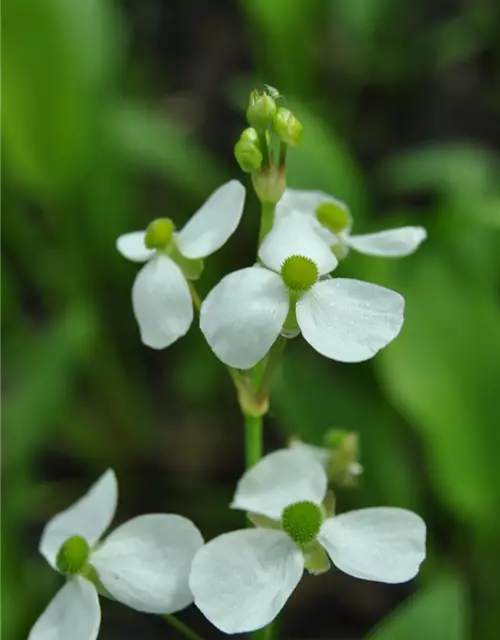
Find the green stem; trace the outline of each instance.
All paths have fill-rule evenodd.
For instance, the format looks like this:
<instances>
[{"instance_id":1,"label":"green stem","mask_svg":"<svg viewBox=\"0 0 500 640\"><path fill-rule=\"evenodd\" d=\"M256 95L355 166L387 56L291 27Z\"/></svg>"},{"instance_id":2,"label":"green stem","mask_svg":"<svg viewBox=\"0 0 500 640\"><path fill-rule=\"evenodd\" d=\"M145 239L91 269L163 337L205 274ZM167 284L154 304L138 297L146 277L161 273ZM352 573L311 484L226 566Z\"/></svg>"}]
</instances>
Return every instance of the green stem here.
<instances>
[{"instance_id":1,"label":"green stem","mask_svg":"<svg viewBox=\"0 0 500 640\"><path fill-rule=\"evenodd\" d=\"M171 614L165 614L160 616L171 626L178 631L182 635L189 640L202 640L201 636L195 633L191 628L176 617Z\"/></svg>"},{"instance_id":2,"label":"green stem","mask_svg":"<svg viewBox=\"0 0 500 640\"><path fill-rule=\"evenodd\" d=\"M265 169L269 167L270 163L270 152L269 147L267 141L266 130L258 132L259 144L263 159L262 162L262 167Z\"/></svg>"},{"instance_id":3,"label":"green stem","mask_svg":"<svg viewBox=\"0 0 500 640\"><path fill-rule=\"evenodd\" d=\"M288 145L283 142L280 142L280 151L279 166L280 170L285 170Z\"/></svg>"},{"instance_id":4,"label":"green stem","mask_svg":"<svg viewBox=\"0 0 500 640\"><path fill-rule=\"evenodd\" d=\"M258 247L260 247L264 239L272 227L274 219L275 203L263 202L262 205L260 226L259 233L258 243Z\"/></svg>"},{"instance_id":5,"label":"green stem","mask_svg":"<svg viewBox=\"0 0 500 640\"><path fill-rule=\"evenodd\" d=\"M284 336L280 335L272 346L267 358L267 361L264 368L259 386L258 385L257 398L261 397L263 394L268 395L270 383L284 348L286 344L287 340Z\"/></svg>"},{"instance_id":6,"label":"green stem","mask_svg":"<svg viewBox=\"0 0 500 640\"><path fill-rule=\"evenodd\" d=\"M252 416L248 414L244 414L245 440L245 452L246 468L248 469L256 464L261 459L263 447L262 446L263 422L262 417Z\"/></svg>"}]
</instances>

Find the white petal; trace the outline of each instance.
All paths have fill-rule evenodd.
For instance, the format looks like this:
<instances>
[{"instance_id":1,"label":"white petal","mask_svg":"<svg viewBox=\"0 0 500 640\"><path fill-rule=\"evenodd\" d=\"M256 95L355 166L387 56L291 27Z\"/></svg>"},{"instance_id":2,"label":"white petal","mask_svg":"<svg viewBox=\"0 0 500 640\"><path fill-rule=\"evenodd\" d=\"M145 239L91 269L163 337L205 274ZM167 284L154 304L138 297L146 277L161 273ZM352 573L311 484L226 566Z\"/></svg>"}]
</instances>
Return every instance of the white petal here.
<instances>
[{"instance_id":1,"label":"white petal","mask_svg":"<svg viewBox=\"0 0 500 640\"><path fill-rule=\"evenodd\" d=\"M44 528L39 546L39 551L54 569L57 554L62 544L70 537L76 535L82 536L91 546L95 544L110 525L116 511L117 499L117 483L115 473L111 470L107 470L91 487L84 496L67 509L53 517Z\"/></svg>"},{"instance_id":2,"label":"white petal","mask_svg":"<svg viewBox=\"0 0 500 640\"><path fill-rule=\"evenodd\" d=\"M286 259L294 254L307 257L316 263L320 276L333 271L339 262L328 245L314 230L310 224L297 216L290 216L276 222L265 238L259 250L259 256L263 263L271 269L279 273L281 267Z\"/></svg>"},{"instance_id":3,"label":"white petal","mask_svg":"<svg viewBox=\"0 0 500 640\"><path fill-rule=\"evenodd\" d=\"M100 625L101 615L97 592L92 583L83 578L76 577L71 579L60 589L36 622L29 633L28 640L95 640L98 635Z\"/></svg>"},{"instance_id":4,"label":"white petal","mask_svg":"<svg viewBox=\"0 0 500 640\"><path fill-rule=\"evenodd\" d=\"M325 202L331 202L349 213L347 205L343 202L321 191L313 190L286 189L281 199L276 206L275 215L277 220L289 214L294 211L315 217L315 210L318 205Z\"/></svg>"},{"instance_id":5,"label":"white petal","mask_svg":"<svg viewBox=\"0 0 500 640\"><path fill-rule=\"evenodd\" d=\"M148 260L154 256L155 250L146 248L144 240L145 240L146 231L135 231L120 236L116 242L116 249L126 258L135 262L143 262Z\"/></svg>"},{"instance_id":6,"label":"white petal","mask_svg":"<svg viewBox=\"0 0 500 640\"><path fill-rule=\"evenodd\" d=\"M110 534L99 549L91 556L91 564L95 567L104 586L114 598L132 608L141 611L159 614L174 613L188 606L193 600L188 584L189 573L193 555L203 546L203 538L191 521L178 515L164 514L148 514L128 521Z\"/></svg>"},{"instance_id":7,"label":"white petal","mask_svg":"<svg viewBox=\"0 0 500 640\"><path fill-rule=\"evenodd\" d=\"M289 444L289 449L296 451L299 451L305 454L310 456L314 459L325 468L331 457L331 453L328 449L314 445L307 444L298 439L292 439Z\"/></svg>"},{"instance_id":8,"label":"white petal","mask_svg":"<svg viewBox=\"0 0 500 640\"><path fill-rule=\"evenodd\" d=\"M347 239L347 244L361 253L373 256L388 257L401 257L406 256L414 252L427 237L427 231L422 227L415 227L409 226L396 229L369 234L349 236Z\"/></svg>"},{"instance_id":9,"label":"white petal","mask_svg":"<svg viewBox=\"0 0 500 640\"><path fill-rule=\"evenodd\" d=\"M178 248L186 258L200 258L210 255L222 246L235 231L240 221L243 211L245 196L245 189L239 181L232 180L217 189L193 216L176 236Z\"/></svg>"},{"instance_id":10,"label":"white petal","mask_svg":"<svg viewBox=\"0 0 500 640\"><path fill-rule=\"evenodd\" d=\"M132 302L135 316L140 328L141 339L144 344L154 349L164 349L186 334L193 320L193 305L188 285L179 267L169 258L163 255L157 255L142 268L136 277L132 291Z\"/></svg>"},{"instance_id":11,"label":"white petal","mask_svg":"<svg viewBox=\"0 0 500 640\"><path fill-rule=\"evenodd\" d=\"M190 585L197 606L212 624L225 633L243 633L264 627L276 617L299 582L303 572L303 557L297 546L283 532L263 529L251 529L232 532L216 538L203 547L194 558L190 578Z\"/></svg>"},{"instance_id":12,"label":"white petal","mask_svg":"<svg viewBox=\"0 0 500 640\"><path fill-rule=\"evenodd\" d=\"M403 323L404 300L402 296L391 290L376 285L355 280L336 278L319 282L298 301L296 308L297 321L304 338L313 348L326 357L343 362L359 362L371 358L397 336Z\"/></svg>"},{"instance_id":13,"label":"white petal","mask_svg":"<svg viewBox=\"0 0 500 640\"><path fill-rule=\"evenodd\" d=\"M272 272L257 266L234 272L225 277L221 281L208 295L202 305L200 315L200 328L217 357L227 365L241 369L249 369L265 356L278 336L288 313L289 305L289 295L280 277Z\"/></svg>"},{"instance_id":14,"label":"white petal","mask_svg":"<svg viewBox=\"0 0 500 640\"><path fill-rule=\"evenodd\" d=\"M323 467L309 455L300 451L280 450L266 456L258 463L244 474L238 483L231 507L263 515L275 519L281 518L282 512L285 507L299 501L307 500L319 505L323 501L327 488L327 478Z\"/></svg>"},{"instance_id":15,"label":"white petal","mask_svg":"<svg viewBox=\"0 0 500 640\"><path fill-rule=\"evenodd\" d=\"M419 516L408 510L396 508L369 508L343 514L327 520L323 523L318 540L324 547L337 567L346 573L357 578L389 583L406 582L415 576L425 556L425 543L426 531L425 524Z\"/></svg>"}]
</instances>

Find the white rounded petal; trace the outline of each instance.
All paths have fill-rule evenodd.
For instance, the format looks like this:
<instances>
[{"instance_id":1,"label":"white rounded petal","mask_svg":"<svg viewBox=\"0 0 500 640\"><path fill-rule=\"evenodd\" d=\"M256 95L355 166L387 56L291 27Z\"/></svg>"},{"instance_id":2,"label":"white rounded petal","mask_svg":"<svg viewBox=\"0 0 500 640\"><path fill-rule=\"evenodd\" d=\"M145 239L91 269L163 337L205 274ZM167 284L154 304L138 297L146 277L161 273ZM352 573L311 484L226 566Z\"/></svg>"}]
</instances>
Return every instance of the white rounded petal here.
<instances>
[{"instance_id":1,"label":"white rounded petal","mask_svg":"<svg viewBox=\"0 0 500 640\"><path fill-rule=\"evenodd\" d=\"M135 279L132 291L132 301L134 313L139 326L142 343L154 349L164 349L186 334L193 320L193 305L188 285L179 267L169 257L162 255L157 255L140 270Z\"/></svg>"},{"instance_id":2,"label":"white rounded petal","mask_svg":"<svg viewBox=\"0 0 500 640\"><path fill-rule=\"evenodd\" d=\"M284 508L289 505L300 501L307 500L319 505L323 501L327 488L327 478L323 467L308 454L301 451L285 450L280 450L266 456L258 463L244 474L238 483L231 507L263 515L276 520L280 519Z\"/></svg>"},{"instance_id":3,"label":"white rounded petal","mask_svg":"<svg viewBox=\"0 0 500 640\"><path fill-rule=\"evenodd\" d=\"M226 634L249 632L265 626L276 617L299 582L303 572L304 563L302 553L286 534L280 531L261 529L251 529L232 532L216 538L204 546L195 556L190 574L190 586L197 606L213 625Z\"/></svg>"},{"instance_id":4,"label":"white rounded petal","mask_svg":"<svg viewBox=\"0 0 500 640\"><path fill-rule=\"evenodd\" d=\"M185 257L193 259L208 256L221 247L235 231L240 221L243 211L245 196L245 189L239 181L231 180L217 189L193 216L176 236L178 248Z\"/></svg>"},{"instance_id":5,"label":"white rounded petal","mask_svg":"<svg viewBox=\"0 0 500 640\"><path fill-rule=\"evenodd\" d=\"M91 556L91 564L95 567L104 586L115 599L136 610L158 614L174 613L188 606L193 600L188 584L189 573L192 560L195 554L203 546L203 537L191 521L178 515L166 514L148 514L130 520L111 533L100 548Z\"/></svg>"},{"instance_id":6,"label":"white rounded petal","mask_svg":"<svg viewBox=\"0 0 500 640\"><path fill-rule=\"evenodd\" d=\"M135 231L120 236L116 242L116 249L126 258L135 262L143 262L148 260L154 256L155 250L146 248L144 240L145 240L146 231Z\"/></svg>"},{"instance_id":7,"label":"white rounded petal","mask_svg":"<svg viewBox=\"0 0 500 640\"><path fill-rule=\"evenodd\" d=\"M331 451L323 447L308 444L301 441L302 440L294 439L289 442L289 449L296 451L299 451L305 454L310 456L314 459L324 467L327 465L331 457Z\"/></svg>"},{"instance_id":8,"label":"white rounded petal","mask_svg":"<svg viewBox=\"0 0 500 640\"><path fill-rule=\"evenodd\" d=\"M329 358L343 362L359 362L371 358L397 336L403 323L404 301L402 296L393 291L377 285L349 279L336 278L319 282L297 302L296 310L297 322L306 341L319 353Z\"/></svg>"},{"instance_id":9,"label":"white rounded petal","mask_svg":"<svg viewBox=\"0 0 500 640\"><path fill-rule=\"evenodd\" d=\"M332 271L338 265L338 261L327 242L319 236L308 222L297 216L289 216L275 223L265 238L259 250L259 256L263 263L275 272L279 272L285 260L292 255L299 255L311 259L316 265L320 275L324 275Z\"/></svg>"},{"instance_id":10,"label":"white rounded petal","mask_svg":"<svg viewBox=\"0 0 500 640\"><path fill-rule=\"evenodd\" d=\"M275 213L276 221L292 212L299 212L315 218L315 211L318 205L325 202L331 202L349 213L347 205L343 202L326 193L316 190L308 190L286 189L281 199L276 206Z\"/></svg>"},{"instance_id":11,"label":"white rounded petal","mask_svg":"<svg viewBox=\"0 0 500 640\"><path fill-rule=\"evenodd\" d=\"M39 550L53 568L55 568L56 556L62 544L70 537L76 535L82 536L92 547L104 533L111 523L116 510L118 490L116 476L110 468L91 487L84 496L67 509L53 517L46 525L42 534L39 546Z\"/></svg>"},{"instance_id":12,"label":"white rounded petal","mask_svg":"<svg viewBox=\"0 0 500 640\"><path fill-rule=\"evenodd\" d=\"M97 592L92 583L83 578L76 577L71 579L60 589L36 622L29 633L28 640L95 640L98 635L100 625L101 615Z\"/></svg>"},{"instance_id":13,"label":"white rounded petal","mask_svg":"<svg viewBox=\"0 0 500 640\"><path fill-rule=\"evenodd\" d=\"M407 582L418 573L419 567L425 557L425 547L426 529L425 524L419 516L408 510L396 508L369 508L346 513L327 520L323 523L318 540L324 547L335 565L344 572L357 578L389 583Z\"/></svg>"},{"instance_id":14,"label":"white rounded petal","mask_svg":"<svg viewBox=\"0 0 500 640\"><path fill-rule=\"evenodd\" d=\"M373 256L388 257L401 257L406 256L414 252L427 237L427 232L423 227L413 226L408 226L400 228L370 234L356 235L347 237L347 244L361 253Z\"/></svg>"},{"instance_id":15,"label":"white rounded petal","mask_svg":"<svg viewBox=\"0 0 500 640\"><path fill-rule=\"evenodd\" d=\"M265 356L278 336L288 313L289 305L289 295L280 277L274 273L258 266L255 266L234 272L225 277L221 281L208 295L202 305L200 313L200 327L207 341L219 359L227 365L241 369L249 369Z\"/></svg>"}]
</instances>

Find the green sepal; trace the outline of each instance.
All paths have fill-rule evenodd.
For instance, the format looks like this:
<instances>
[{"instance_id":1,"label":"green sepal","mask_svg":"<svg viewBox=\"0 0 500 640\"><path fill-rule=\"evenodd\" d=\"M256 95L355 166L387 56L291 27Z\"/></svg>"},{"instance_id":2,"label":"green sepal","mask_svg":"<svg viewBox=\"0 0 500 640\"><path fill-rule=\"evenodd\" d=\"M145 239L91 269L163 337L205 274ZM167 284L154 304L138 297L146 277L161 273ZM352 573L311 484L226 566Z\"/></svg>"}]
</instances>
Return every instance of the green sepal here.
<instances>
[{"instance_id":1,"label":"green sepal","mask_svg":"<svg viewBox=\"0 0 500 640\"><path fill-rule=\"evenodd\" d=\"M304 564L305 568L310 574L317 575L324 573L330 569L331 564L328 555L323 547L316 541L314 541L308 545L303 551L304 557Z\"/></svg>"}]
</instances>

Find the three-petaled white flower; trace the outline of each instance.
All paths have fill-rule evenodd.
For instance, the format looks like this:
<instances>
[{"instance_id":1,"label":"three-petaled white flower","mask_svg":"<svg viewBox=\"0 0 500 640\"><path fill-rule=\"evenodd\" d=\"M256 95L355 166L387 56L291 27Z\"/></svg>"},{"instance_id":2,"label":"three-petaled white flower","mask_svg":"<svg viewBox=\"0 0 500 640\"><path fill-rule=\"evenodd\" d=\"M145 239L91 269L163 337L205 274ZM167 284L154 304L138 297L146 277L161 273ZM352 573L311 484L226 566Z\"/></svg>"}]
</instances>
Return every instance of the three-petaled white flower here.
<instances>
[{"instance_id":1,"label":"three-petaled white flower","mask_svg":"<svg viewBox=\"0 0 500 640\"><path fill-rule=\"evenodd\" d=\"M118 527L100 543L101 538L113 519L117 502L117 483L113 470L108 470L79 501L50 520L43 531L39 547L41 553L53 568L64 573L68 578L66 584L61 588L35 623L29 635L29 640L95 640L99 631L101 614L95 581L103 587L113 598L138 611L159 614L174 613L190 605L194 601L187 582L193 555L203 546L203 538L192 522L181 516L170 514L150 514L137 517Z\"/></svg>"},{"instance_id":2,"label":"three-petaled white flower","mask_svg":"<svg viewBox=\"0 0 500 640\"><path fill-rule=\"evenodd\" d=\"M426 230L420 226L408 226L367 234L351 235L353 221L350 213L345 203L323 192L314 190L305 190L287 189L276 206L275 219L278 221L289 216L303 216L320 236L333 248L340 257L344 257L350 248L367 255L382 257L404 257L414 252L427 237Z\"/></svg>"},{"instance_id":3,"label":"three-petaled white flower","mask_svg":"<svg viewBox=\"0 0 500 640\"><path fill-rule=\"evenodd\" d=\"M249 369L265 356L280 333L290 337L301 332L306 341L317 351L328 358L344 362L358 362L369 359L396 337L403 323L404 299L397 293L380 286L351 279L325 277L339 264L327 243L302 218L288 217L276 222L260 247L259 257L263 264L236 271L224 277L203 302L200 315L200 327L213 351L225 364L241 369Z\"/></svg>"},{"instance_id":4,"label":"three-petaled white flower","mask_svg":"<svg viewBox=\"0 0 500 640\"><path fill-rule=\"evenodd\" d=\"M206 544L194 557L190 577L190 586L197 606L214 625L225 633L244 633L263 627L274 619L298 584L305 568L314 573L321 573L329 568L328 556L339 569L357 578L388 583L406 582L416 575L425 555L425 524L418 515L400 508L368 508L332 517L326 515L322 505L327 489L327 478L320 464L301 452L285 450L270 454L243 475L239 483L231 507L260 515L268 527L235 531L218 537Z\"/></svg>"},{"instance_id":5,"label":"three-petaled white flower","mask_svg":"<svg viewBox=\"0 0 500 640\"><path fill-rule=\"evenodd\" d=\"M168 219L157 220L145 231L136 231L120 236L117 241L117 248L124 257L136 262L148 262L137 274L132 291L132 301L134 313L139 325L142 342L153 349L164 349L186 334L193 320L193 305L187 280L194 269L198 278L202 266L194 262L213 253L223 245L237 228L243 211L245 190L240 181L232 180L215 191L179 232L175 232L173 223Z\"/></svg>"}]
</instances>

